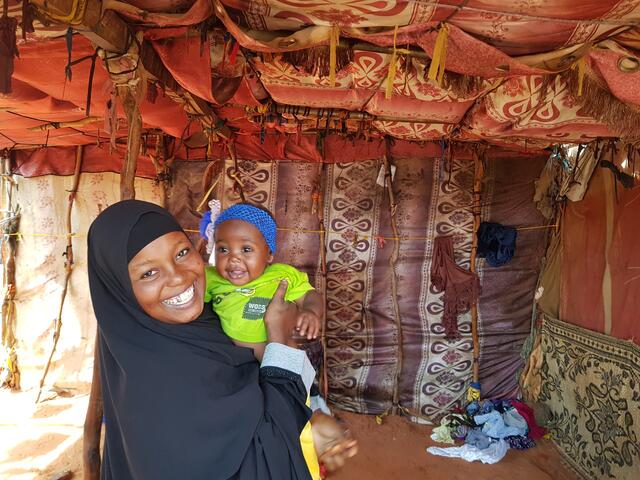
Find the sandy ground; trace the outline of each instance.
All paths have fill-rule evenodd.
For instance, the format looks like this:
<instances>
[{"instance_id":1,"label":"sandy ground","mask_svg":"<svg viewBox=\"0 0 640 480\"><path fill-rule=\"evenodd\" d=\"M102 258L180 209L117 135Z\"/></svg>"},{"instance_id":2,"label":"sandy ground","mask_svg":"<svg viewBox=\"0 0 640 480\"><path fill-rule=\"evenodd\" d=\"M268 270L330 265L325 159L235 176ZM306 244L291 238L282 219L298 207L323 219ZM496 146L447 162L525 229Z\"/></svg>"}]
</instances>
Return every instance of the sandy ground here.
<instances>
[{"instance_id":1,"label":"sandy ground","mask_svg":"<svg viewBox=\"0 0 640 480\"><path fill-rule=\"evenodd\" d=\"M331 476L330 480L502 480L577 480L576 476L564 465L560 455L551 441L540 441L535 448L525 451L509 450L502 461L494 465L485 465L478 462L470 463L460 459L453 459L434 456L426 452L428 446L447 446L442 444L437 444L430 439L431 427L412 423L401 417L386 417L381 425L377 424L374 417L342 412L335 413L345 421L359 440L359 453L339 472Z\"/></svg>"},{"instance_id":2,"label":"sandy ground","mask_svg":"<svg viewBox=\"0 0 640 480\"><path fill-rule=\"evenodd\" d=\"M564 465L559 454L550 441L542 441L536 448L523 452L510 450L502 461L494 466L432 456L424 448L435 444L429 437L432 428L411 423L401 417L386 417L382 425L376 423L375 418L343 412L336 412L349 426L360 442L360 453L340 472L331 476L329 480L396 480L426 480L575 480L576 478ZM35 406L35 392L15 393L0 390L0 479L23 480L39 479L50 480L81 478L81 455L82 429L88 396L87 391L80 389L61 393L69 397L56 396Z\"/></svg>"}]
</instances>

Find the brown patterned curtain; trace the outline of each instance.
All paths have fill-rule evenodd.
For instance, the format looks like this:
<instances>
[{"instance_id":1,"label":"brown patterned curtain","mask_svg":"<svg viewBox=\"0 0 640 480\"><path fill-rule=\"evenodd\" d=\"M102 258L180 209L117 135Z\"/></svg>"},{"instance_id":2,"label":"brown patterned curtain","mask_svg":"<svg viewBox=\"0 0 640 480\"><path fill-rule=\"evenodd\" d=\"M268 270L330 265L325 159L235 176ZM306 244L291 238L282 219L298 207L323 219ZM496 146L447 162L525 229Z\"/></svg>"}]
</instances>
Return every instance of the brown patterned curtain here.
<instances>
[{"instance_id":1,"label":"brown patterned curtain","mask_svg":"<svg viewBox=\"0 0 640 480\"><path fill-rule=\"evenodd\" d=\"M396 387L400 406L416 421L430 421L448 412L463 396L471 376L472 343L469 313L459 317L460 340L444 340L441 294L432 290L429 274L435 236L452 235L457 263L468 269L472 238L473 219L471 212L474 163L466 159L399 157L392 159L397 169L393 183L396 204L396 223L401 237L395 269L397 292L395 305L391 287L393 269L390 263L395 241L391 225L391 211L386 188L376 183L383 159L349 163L260 162L246 159L227 159L213 194L226 206L244 199L267 207L275 214L279 229L276 261L287 262L307 272L318 287L326 283L326 344L330 402L342 409L377 415L390 409ZM520 349L529 329L534 290L544 238L544 233L521 234L524 249L517 248L513 262L496 270L481 265L485 291L480 304L482 358L481 371L492 395L506 395L515 391ZM542 223L533 203L533 183L545 163L542 158L489 159L485 190L483 219L519 226ZM175 164L174 183L167 195L167 204L186 228L197 229L196 205L201 201L204 163L184 162ZM323 215L326 232L326 278L320 260L319 214ZM499 280L503 292L486 285ZM396 308L400 314L400 332L395 317Z\"/></svg>"}]
</instances>

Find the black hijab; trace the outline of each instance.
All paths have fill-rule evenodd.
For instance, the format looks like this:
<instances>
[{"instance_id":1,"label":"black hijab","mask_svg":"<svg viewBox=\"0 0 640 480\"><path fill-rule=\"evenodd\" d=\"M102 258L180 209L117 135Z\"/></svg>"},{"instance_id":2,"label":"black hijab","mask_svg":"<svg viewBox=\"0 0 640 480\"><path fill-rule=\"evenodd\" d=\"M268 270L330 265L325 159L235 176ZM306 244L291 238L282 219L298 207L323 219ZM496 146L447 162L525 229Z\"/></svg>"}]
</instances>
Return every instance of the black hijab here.
<instances>
[{"instance_id":1,"label":"black hijab","mask_svg":"<svg viewBox=\"0 0 640 480\"><path fill-rule=\"evenodd\" d=\"M226 479L237 473L263 415L264 403L258 382L259 368L250 350L235 347L222 331L210 305L205 305L200 318L188 324L177 325L161 323L144 313L134 297L128 273L128 256L163 234L180 228L168 212L155 204L130 199L113 205L101 213L91 226L88 239L88 267L91 296L98 326L106 434L102 479Z\"/></svg>"}]
</instances>

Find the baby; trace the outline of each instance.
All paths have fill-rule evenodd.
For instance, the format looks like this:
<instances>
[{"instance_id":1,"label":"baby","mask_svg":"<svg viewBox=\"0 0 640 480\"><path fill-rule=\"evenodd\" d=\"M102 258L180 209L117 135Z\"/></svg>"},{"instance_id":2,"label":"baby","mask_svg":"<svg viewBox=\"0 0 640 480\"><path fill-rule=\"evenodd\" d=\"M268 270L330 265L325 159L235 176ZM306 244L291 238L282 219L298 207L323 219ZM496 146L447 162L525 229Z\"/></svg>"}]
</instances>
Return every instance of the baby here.
<instances>
[{"instance_id":1,"label":"baby","mask_svg":"<svg viewBox=\"0 0 640 480\"><path fill-rule=\"evenodd\" d=\"M267 306L273 297L281 280L286 279L288 284L285 300L295 302L298 307L296 329L299 335L310 340L318 337L323 309L322 298L311 285L306 274L286 264L272 263L276 247L276 224L272 216L265 210L249 204L236 204L223 211L214 222L214 236L215 268L206 268L206 288L205 301L212 301L213 308L220 318L223 331L238 345L252 348L257 358L261 360L266 345L267 335L263 317Z\"/></svg>"},{"instance_id":2,"label":"baby","mask_svg":"<svg viewBox=\"0 0 640 480\"><path fill-rule=\"evenodd\" d=\"M276 224L270 212L249 204L236 204L221 212L213 222L213 231L209 230L209 235L213 234L214 243L211 260L215 259L215 267L206 267L206 285L205 302L212 301L212 307L219 317L224 331L237 345L252 348L257 359L262 360L267 338L264 316L267 307L282 280L287 280L286 301L295 302L298 307L296 329L299 335L310 340L318 337L323 309L322 298L309 283L307 275L286 264L272 263L276 247ZM320 476L318 459L315 450L311 424L307 423L300 436L301 448L313 480L319 480Z\"/></svg>"}]
</instances>

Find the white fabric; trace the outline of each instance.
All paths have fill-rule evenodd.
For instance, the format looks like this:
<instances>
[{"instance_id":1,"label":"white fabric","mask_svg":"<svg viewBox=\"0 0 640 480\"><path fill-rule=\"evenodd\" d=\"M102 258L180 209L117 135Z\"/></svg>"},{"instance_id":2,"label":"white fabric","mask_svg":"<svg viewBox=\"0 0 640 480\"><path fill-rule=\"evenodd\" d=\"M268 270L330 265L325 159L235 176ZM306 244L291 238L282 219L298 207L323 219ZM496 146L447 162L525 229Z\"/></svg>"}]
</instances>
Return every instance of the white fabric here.
<instances>
[{"instance_id":1,"label":"white fabric","mask_svg":"<svg viewBox=\"0 0 640 480\"><path fill-rule=\"evenodd\" d=\"M469 462L478 461L487 464L495 464L504 458L509 447L505 440L500 440L491 444L488 448L481 450L474 446L466 444L459 447L432 447L426 448L427 452L437 456L441 456L453 458L460 458Z\"/></svg>"},{"instance_id":2,"label":"white fabric","mask_svg":"<svg viewBox=\"0 0 640 480\"><path fill-rule=\"evenodd\" d=\"M210 218L210 222L207 226L205 232L207 239L207 243L206 250L209 255L209 263L211 266L215 266L215 234L214 225L216 220L220 214L221 210L221 202L216 199L212 199L208 204L211 214Z\"/></svg>"},{"instance_id":3,"label":"white fabric","mask_svg":"<svg viewBox=\"0 0 640 480\"><path fill-rule=\"evenodd\" d=\"M38 384L52 346L55 321L59 309L65 274L63 253L66 247L66 215L69 193L73 183L73 176L48 176L30 178L18 177L17 200L22 212L19 230L25 234L19 238L16 257L16 336L18 340L17 351L23 389L30 389ZM89 226L98 213L120 199L120 175L113 173L82 173L80 179L71 219L73 238L74 263L62 315L61 334L46 382L47 386L55 385L80 391L89 387L91 381L96 324L88 288L86 252L87 233ZM163 189L152 180L136 178L135 182L136 198L162 205L164 201Z\"/></svg>"},{"instance_id":4,"label":"white fabric","mask_svg":"<svg viewBox=\"0 0 640 480\"><path fill-rule=\"evenodd\" d=\"M261 364L261 368L270 367L274 367L281 368L300 375L308 395L316 373L309 360L305 351L292 348L282 344L272 342L267 344Z\"/></svg>"}]
</instances>

